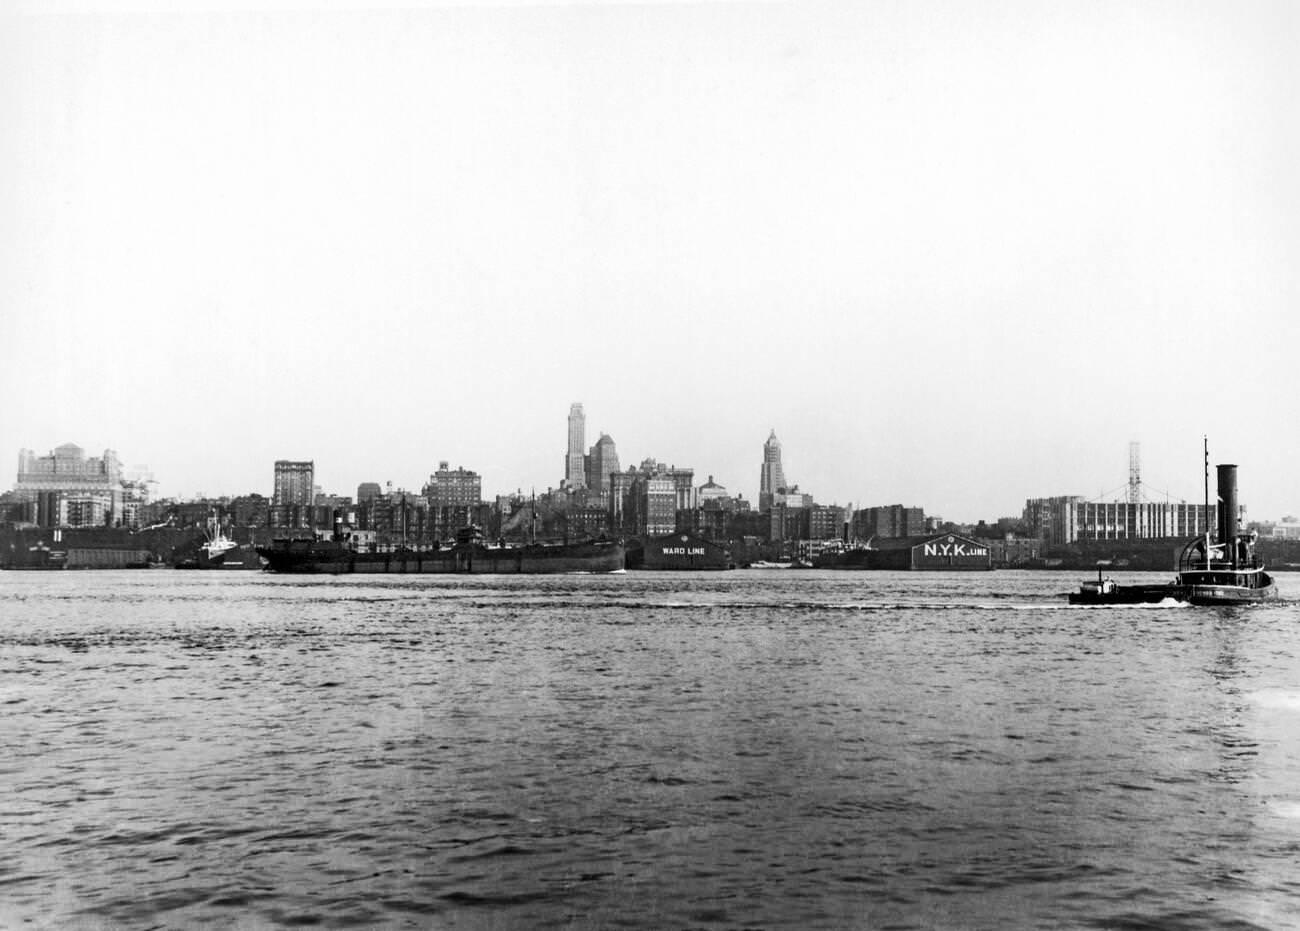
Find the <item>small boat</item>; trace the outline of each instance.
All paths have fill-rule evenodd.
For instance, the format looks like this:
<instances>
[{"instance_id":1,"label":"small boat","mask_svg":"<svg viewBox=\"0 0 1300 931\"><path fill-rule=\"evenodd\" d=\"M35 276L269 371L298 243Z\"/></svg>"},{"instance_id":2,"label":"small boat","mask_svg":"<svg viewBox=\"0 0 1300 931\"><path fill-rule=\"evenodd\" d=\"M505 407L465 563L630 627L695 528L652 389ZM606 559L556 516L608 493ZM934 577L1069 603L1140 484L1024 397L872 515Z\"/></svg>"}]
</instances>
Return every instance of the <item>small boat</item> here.
<instances>
[{"instance_id":1,"label":"small boat","mask_svg":"<svg viewBox=\"0 0 1300 931\"><path fill-rule=\"evenodd\" d=\"M1069 594L1068 603L1079 605L1158 604L1168 600L1184 601L1181 588L1177 582L1166 584L1120 585L1110 578L1102 576L1102 571L1099 567L1097 580L1081 583L1080 590Z\"/></svg>"}]
</instances>

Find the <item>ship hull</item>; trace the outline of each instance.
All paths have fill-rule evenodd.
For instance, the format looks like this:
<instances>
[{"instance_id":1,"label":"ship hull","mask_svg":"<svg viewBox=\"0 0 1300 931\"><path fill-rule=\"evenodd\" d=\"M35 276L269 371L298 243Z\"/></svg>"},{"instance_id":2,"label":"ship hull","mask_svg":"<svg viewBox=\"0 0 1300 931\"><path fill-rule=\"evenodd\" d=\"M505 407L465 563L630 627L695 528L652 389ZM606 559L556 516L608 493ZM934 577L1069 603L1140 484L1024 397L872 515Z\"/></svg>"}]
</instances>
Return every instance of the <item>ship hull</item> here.
<instances>
[{"instance_id":1,"label":"ship hull","mask_svg":"<svg viewBox=\"0 0 1300 931\"><path fill-rule=\"evenodd\" d=\"M1074 605L1095 605L1158 604L1167 600L1187 601L1184 588L1178 585L1116 585L1108 587L1101 586L1096 583L1086 583L1079 592L1070 593L1068 603Z\"/></svg>"},{"instance_id":2,"label":"ship hull","mask_svg":"<svg viewBox=\"0 0 1300 931\"><path fill-rule=\"evenodd\" d=\"M1277 600L1279 596L1276 585L1270 581L1266 586L1256 588L1216 585L1189 585L1185 587L1185 599L1195 606L1227 606L1246 605Z\"/></svg>"},{"instance_id":3,"label":"ship hull","mask_svg":"<svg viewBox=\"0 0 1300 931\"><path fill-rule=\"evenodd\" d=\"M183 559L175 564L174 568L186 570L221 570L225 571L236 570L261 570L264 566L264 561L259 555L257 549L249 545L241 545L212 555L202 549L194 556Z\"/></svg>"},{"instance_id":4,"label":"ship hull","mask_svg":"<svg viewBox=\"0 0 1300 931\"><path fill-rule=\"evenodd\" d=\"M605 573L624 570L625 566L625 549L618 543L595 543L509 548L497 548L476 546L434 551L403 549L376 553L355 552L337 544L305 541L277 541L272 546L259 548L258 553L267 561L266 570L279 573L310 574L392 573L409 574L530 574Z\"/></svg>"}]
</instances>

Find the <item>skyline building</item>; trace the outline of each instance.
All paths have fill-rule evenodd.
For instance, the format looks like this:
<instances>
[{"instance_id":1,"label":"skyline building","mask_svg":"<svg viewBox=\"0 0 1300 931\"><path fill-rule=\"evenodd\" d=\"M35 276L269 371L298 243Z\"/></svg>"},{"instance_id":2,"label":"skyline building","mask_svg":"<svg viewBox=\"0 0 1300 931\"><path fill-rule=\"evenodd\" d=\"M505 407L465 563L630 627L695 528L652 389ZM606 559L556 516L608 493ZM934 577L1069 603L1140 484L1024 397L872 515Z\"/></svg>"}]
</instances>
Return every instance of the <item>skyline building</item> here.
<instances>
[{"instance_id":1,"label":"skyline building","mask_svg":"<svg viewBox=\"0 0 1300 931\"><path fill-rule=\"evenodd\" d=\"M125 470L114 449L106 449L101 457L86 457L83 448L68 442L44 456L38 456L30 449L20 450L14 495L20 500L30 503L34 522L41 526L58 527L131 526L136 523L139 508L149 502L152 474L142 465Z\"/></svg>"},{"instance_id":2,"label":"skyline building","mask_svg":"<svg viewBox=\"0 0 1300 931\"><path fill-rule=\"evenodd\" d=\"M277 460L274 464L274 478L272 506L311 506L314 502L315 491L314 482L314 461Z\"/></svg>"},{"instance_id":3,"label":"skyline building","mask_svg":"<svg viewBox=\"0 0 1300 931\"><path fill-rule=\"evenodd\" d=\"M729 498L726 487L714 481L714 476L710 474L706 483L697 488L696 497L698 504L703 505L710 501L721 501Z\"/></svg>"},{"instance_id":4,"label":"skyline building","mask_svg":"<svg viewBox=\"0 0 1300 931\"><path fill-rule=\"evenodd\" d=\"M1054 545L1068 545L1080 540L1181 539L1200 535L1217 525L1218 504L1206 506L1201 504L1115 501L1109 502L1090 501L1080 496L1056 496L1047 498L1027 499L1022 518L1029 527L1032 535Z\"/></svg>"},{"instance_id":5,"label":"skyline building","mask_svg":"<svg viewBox=\"0 0 1300 931\"><path fill-rule=\"evenodd\" d=\"M438 470L432 475L422 492L429 500L430 506L434 508L453 507L476 508L481 502L481 478L478 473L459 467L455 470L450 470L448 461L440 461Z\"/></svg>"},{"instance_id":6,"label":"skyline building","mask_svg":"<svg viewBox=\"0 0 1300 931\"><path fill-rule=\"evenodd\" d=\"M867 540L872 538L891 539L919 536L926 534L926 519L923 508L896 504L892 505L863 508L852 514L852 531L858 539Z\"/></svg>"},{"instance_id":7,"label":"skyline building","mask_svg":"<svg viewBox=\"0 0 1300 931\"><path fill-rule=\"evenodd\" d=\"M602 495L608 494L610 487L610 475L620 471L620 464L614 441L608 434L602 433L586 459L586 484L589 489Z\"/></svg>"},{"instance_id":8,"label":"skyline building","mask_svg":"<svg viewBox=\"0 0 1300 931\"><path fill-rule=\"evenodd\" d=\"M760 512L768 510L772 507L775 495L787 487L783 469L781 444L776 436L773 428L763 446L763 459L760 478L759 505Z\"/></svg>"},{"instance_id":9,"label":"skyline building","mask_svg":"<svg viewBox=\"0 0 1300 931\"><path fill-rule=\"evenodd\" d=\"M576 402L571 405L568 417L568 443L565 461L565 482L569 488L574 489L585 487L586 483L585 438L585 416L582 403Z\"/></svg>"}]
</instances>

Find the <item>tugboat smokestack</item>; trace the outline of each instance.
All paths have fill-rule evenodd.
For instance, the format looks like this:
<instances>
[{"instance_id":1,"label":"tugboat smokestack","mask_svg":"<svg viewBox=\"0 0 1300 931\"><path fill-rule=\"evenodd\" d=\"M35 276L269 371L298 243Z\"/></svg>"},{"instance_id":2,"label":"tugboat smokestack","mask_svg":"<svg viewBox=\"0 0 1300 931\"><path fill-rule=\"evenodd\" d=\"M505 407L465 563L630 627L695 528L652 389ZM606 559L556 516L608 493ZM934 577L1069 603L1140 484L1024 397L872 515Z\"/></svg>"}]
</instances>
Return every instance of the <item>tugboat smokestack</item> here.
<instances>
[{"instance_id":1,"label":"tugboat smokestack","mask_svg":"<svg viewBox=\"0 0 1300 931\"><path fill-rule=\"evenodd\" d=\"M1225 555L1231 557L1235 564L1235 539L1238 534L1237 469L1236 464L1218 464L1217 471L1219 509L1218 518L1219 544L1225 546Z\"/></svg>"}]
</instances>

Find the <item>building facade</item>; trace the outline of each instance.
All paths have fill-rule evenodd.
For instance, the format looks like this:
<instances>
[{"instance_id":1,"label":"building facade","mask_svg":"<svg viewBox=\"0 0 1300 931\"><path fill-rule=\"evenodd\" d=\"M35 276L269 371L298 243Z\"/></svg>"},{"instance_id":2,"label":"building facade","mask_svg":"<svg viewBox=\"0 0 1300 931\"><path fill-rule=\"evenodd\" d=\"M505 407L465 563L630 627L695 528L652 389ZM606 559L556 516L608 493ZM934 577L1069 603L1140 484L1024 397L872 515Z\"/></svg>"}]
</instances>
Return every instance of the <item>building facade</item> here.
<instances>
[{"instance_id":1,"label":"building facade","mask_svg":"<svg viewBox=\"0 0 1300 931\"><path fill-rule=\"evenodd\" d=\"M30 504L29 511L39 526L56 527L135 526L141 506L148 504L152 476L141 466L132 471L124 470L115 452L109 448L101 457L86 457L83 448L69 442L42 457L27 449L20 450L14 498Z\"/></svg>"},{"instance_id":2,"label":"building facade","mask_svg":"<svg viewBox=\"0 0 1300 931\"><path fill-rule=\"evenodd\" d=\"M1217 522L1217 507L1182 503L1129 502L1125 501L1103 502L1088 501L1079 496L1027 499L1022 518L1028 526L1030 534L1052 545L1067 545L1083 540L1185 539L1213 530Z\"/></svg>"},{"instance_id":3,"label":"building facade","mask_svg":"<svg viewBox=\"0 0 1300 931\"><path fill-rule=\"evenodd\" d=\"M435 508L450 507L475 507L481 503L481 478L478 473L460 467L450 471L448 461L441 461L437 471L431 475L428 483L421 492L429 499L430 506Z\"/></svg>"},{"instance_id":4,"label":"building facade","mask_svg":"<svg viewBox=\"0 0 1300 931\"><path fill-rule=\"evenodd\" d=\"M274 465L274 481L272 503L272 507L298 506L305 507L314 505L314 461L277 460Z\"/></svg>"},{"instance_id":5,"label":"building facade","mask_svg":"<svg viewBox=\"0 0 1300 931\"><path fill-rule=\"evenodd\" d=\"M631 533L634 529L628 513L628 505L633 487L639 476L635 470L629 470L612 474L610 478L610 486L607 503L609 516L608 525L611 530L620 533Z\"/></svg>"},{"instance_id":6,"label":"building facade","mask_svg":"<svg viewBox=\"0 0 1300 931\"><path fill-rule=\"evenodd\" d=\"M922 536L927 532L926 520L922 507L906 507L900 504L874 507L859 510L853 515L852 528L854 536L859 540L878 539L893 539Z\"/></svg>"},{"instance_id":7,"label":"building facade","mask_svg":"<svg viewBox=\"0 0 1300 931\"><path fill-rule=\"evenodd\" d=\"M586 458L585 480L587 488L600 495L607 495L610 490L610 476L620 471L620 466L615 444L610 435L602 433Z\"/></svg>"}]
</instances>

